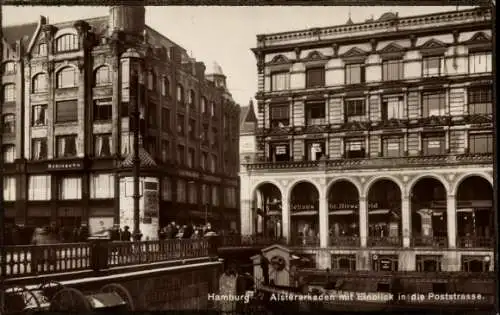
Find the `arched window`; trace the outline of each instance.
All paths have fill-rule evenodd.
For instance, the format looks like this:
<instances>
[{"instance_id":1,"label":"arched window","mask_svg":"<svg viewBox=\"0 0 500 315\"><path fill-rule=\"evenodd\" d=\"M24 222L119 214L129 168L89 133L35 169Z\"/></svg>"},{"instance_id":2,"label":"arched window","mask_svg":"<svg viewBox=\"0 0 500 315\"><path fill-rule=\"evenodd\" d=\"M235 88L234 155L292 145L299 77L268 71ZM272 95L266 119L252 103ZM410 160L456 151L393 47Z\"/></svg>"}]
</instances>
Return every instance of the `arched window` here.
<instances>
[{"instance_id":1,"label":"arched window","mask_svg":"<svg viewBox=\"0 0 500 315\"><path fill-rule=\"evenodd\" d=\"M147 86L148 90L155 90L156 86L156 77L153 71L149 71L147 75Z\"/></svg>"},{"instance_id":2,"label":"arched window","mask_svg":"<svg viewBox=\"0 0 500 315\"><path fill-rule=\"evenodd\" d=\"M74 87L77 85L78 79L78 75L76 70L72 67L66 67L62 69L57 73L57 88L67 88Z\"/></svg>"},{"instance_id":3,"label":"arched window","mask_svg":"<svg viewBox=\"0 0 500 315\"><path fill-rule=\"evenodd\" d=\"M188 98L189 96L188 102L190 106L194 107L195 103L195 100L196 96L194 91L192 90L190 90L189 93Z\"/></svg>"},{"instance_id":4,"label":"arched window","mask_svg":"<svg viewBox=\"0 0 500 315\"><path fill-rule=\"evenodd\" d=\"M100 86L107 85L111 84L111 73L108 66L100 66L95 72L95 76L94 80L95 86Z\"/></svg>"},{"instance_id":5,"label":"arched window","mask_svg":"<svg viewBox=\"0 0 500 315\"><path fill-rule=\"evenodd\" d=\"M6 102L14 102L16 99L15 84L5 84L3 87L3 101Z\"/></svg>"},{"instance_id":6,"label":"arched window","mask_svg":"<svg viewBox=\"0 0 500 315\"><path fill-rule=\"evenodd\" d=\"M41 43L38 45L38 49L37 54L39 56L46 56L48 52L47 48L47 44L45 43Z\"/></svg>"},{"instance_id":7,"label":"arched window","mask_svg":"<svg viewBox=\"0 0 500 315\"><path fill-rule=\"evenodd\" d=\"M184 101L184 89L182 85L178 84L177 87L177 101L183 103Z\"/></svg>"},{"instance_id":8,"label":"arched window","mask_svg":"<svg viewBox=\"0 0 500 315\"><path fill-rule=\"evenodd\" d=\"M62 52L78 50L79 48L79 40L77 35L73 34L66 34L61 36L56 39L56 52Z\"/></svg>"},{"instance_id":9,"label":"arched window","mask_svg":"<svg viewBox=\"0 0 500 315\"><path fill-rule=\"evenodd\" d=\"M38 73L40 74L36 74L33 78L32 85L32 93L42 93L47 91L47 77L45 73Z\"/></svg>"},{"instance_id":10,"label":"arched window","mask_svg":"<svg viewBox=\"0 0 500 315\"><path fill-rule=\"evenodd\" d=\"M16 122L15 115L13 114L6 114L3 116L2 127L3 125L2 132L6 134L10 134L15 133L15 126Z\"/></svg>"},{"instance_id":11,"label":"arched window","mask_svg":"<svg viewBox=\"0 0 500 315\"><path fill-rule=\"evenodd\" d=\"M201 113L206 113L207 111L207 99L205 97L201 97Z\"/></svg>"},{"instance_id":12,"label":"arched window","mask_svg":"<svg viewBox=\"0 0 500 315\"><path fill-rule=\"evenodd\" d=\"M162 91L162 96L169 96L170 94L170 83L168 79L169 78L163 77L162 80L162 86L161 93Z\"/></svg>"},{"instance_id":13,"label":"arched window","mask_svg":"<svg viewBox=\"0 0 500 315\"><path fill-rule=\"evenodd\" d=\"M6 75L11 74L15 74L16 70L16 63L12 61L8 61L3 64L3 74Z\"/></svg>"}]
</instances>

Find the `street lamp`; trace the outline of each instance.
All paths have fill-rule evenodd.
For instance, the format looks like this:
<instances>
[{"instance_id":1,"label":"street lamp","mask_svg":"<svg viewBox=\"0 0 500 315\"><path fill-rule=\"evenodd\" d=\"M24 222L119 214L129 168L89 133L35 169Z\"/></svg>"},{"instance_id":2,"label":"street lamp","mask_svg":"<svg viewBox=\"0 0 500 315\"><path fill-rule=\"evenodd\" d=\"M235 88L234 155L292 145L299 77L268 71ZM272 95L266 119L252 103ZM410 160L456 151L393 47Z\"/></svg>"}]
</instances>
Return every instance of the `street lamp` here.
<instances>
[{"instance_id":1,"label":"street lamp","mask_svg":"<svg viewBox=\"0 0 500 315\"><path fill-rule=\"evenodd\" d=\"M140 182L139 178L140 170L139 142L140 132L140 116L139 103L141 100L141 86L137 67L139 66L138 62L130 63L131 71L131 78L130 80L133 93L130 96L131 109L130 114L130 121L132 122L133 132L133 224L134 222L133 231L133 239L136 241L140 241L142 237L142 234L140 230L140 200L141 196L140 189Z\"/></svg>"}]
</instances>

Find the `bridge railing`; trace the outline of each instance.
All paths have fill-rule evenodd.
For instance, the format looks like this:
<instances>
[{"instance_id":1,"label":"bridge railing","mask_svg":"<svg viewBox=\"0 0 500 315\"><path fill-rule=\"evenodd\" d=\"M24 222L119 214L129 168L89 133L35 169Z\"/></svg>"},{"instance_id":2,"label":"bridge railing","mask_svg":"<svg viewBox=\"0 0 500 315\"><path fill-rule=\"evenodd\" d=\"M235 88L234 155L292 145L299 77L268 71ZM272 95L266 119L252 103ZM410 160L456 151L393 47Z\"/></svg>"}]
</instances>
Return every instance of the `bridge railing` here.
<instances>
[{"instance_id":1,"label":"bridge railing","mask_svg":"<svg viewBox=\"0 0 500 315\"><path fill-rule=\"evenodd\" d=\"M182 259L217 256L218 239L210 237L200 239L179 239L133 242L113 242L107 239L92 239L83 243L73 243L40 245L5 246L3 250L6 258L5 273L6 278L21 277L27 277L46 274L62 273L89 270L101 270L113 267L144 264Z\"/></svg>"}]
</instances>

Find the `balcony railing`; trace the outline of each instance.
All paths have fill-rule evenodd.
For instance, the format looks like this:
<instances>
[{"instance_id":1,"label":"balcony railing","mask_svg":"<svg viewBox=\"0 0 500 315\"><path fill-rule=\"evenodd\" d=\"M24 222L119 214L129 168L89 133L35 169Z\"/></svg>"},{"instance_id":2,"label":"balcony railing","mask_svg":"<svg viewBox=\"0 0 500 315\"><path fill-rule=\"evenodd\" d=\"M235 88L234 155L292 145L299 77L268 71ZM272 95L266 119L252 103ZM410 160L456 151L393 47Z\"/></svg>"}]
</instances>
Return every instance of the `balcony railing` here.
<instances>
[{"instance_id":1,"label":"balcony railing","mask_svg":"<svg viewBox=\"0 0 500 315\"><path fill-rule=\"evenodd\" d=\"M222 247L229 247L252 246L268 246L274 244L285 244L286 240L282 238L270 237L265 236L261 235L225 235L220 237L220 241L219 246Z\"/></svg>"},{"instance_id":2,"label":"balcony railing","mask_svg":"<svg viewBox=\"0 0 500 315\"><path fill-rule=\"evenodd\" d=\"M316 247L320 246L320 241L318 237L314 236L302 237L304 236L295 236L290 240L290 244L291 246L302 247Z\"/></svg>"},{"instance_id":3,"label":"balcony railing","mask_svg":"<svg viewBox=\"0 0 500 315\"><path fill-rule=\"evenodd\" d=\"M360 238L357 236L331 236L330 239L330 246L337 247L359 247L360 245Z\"/></svg>"},{"instance_id":4,"label":"balcony railing","mask_svg":"<svg viewBox=\"0 0 500 315\"><path fill-rule=\"evenodd\" d=\"M494 244L494 240L493 237L474 237L469 236L465 237L458 237L457 240L457 247L462 248L493 248Z\"/></svg>"},{"instance_id":5,"label":"balcony railing","mask_svg":"<svg viewBox=\"0 0 500 315\"><path fill-rule=\"evenodd\" d=\"M295 169L306 169L323 167L327 169L336 170L370 168L394 168L414 166L438 166L448 165L481 164L489 164L493 163L493 154L469 154L451 155L429 156L396 157L378 158L363 158L310 161L268 162L259 162L245 165L248 170L264 170Z\"/></svg>"},{"instance_id":6,"label":"balcony railing","mask_svg":"<svg viewBox=\"0 0 500 315\"><path fill-rule=\"evenodd\" d=\"M370 247L399 247L402 245L402 241L401 237L379 237L369 236L367 241L367 245Z\"/></svg>"},{"instance_id":7,"label":"balcony railing","mask_svg":"<svg viewBox=\"0 0 500 315\"><path fill-rule=\"evenodd\" d=\"M426 237L418 236L412 238L412 247L425 247L440 248L444 248L448 246L447 239L447 237Z\"/></svg>"}]
</instances>

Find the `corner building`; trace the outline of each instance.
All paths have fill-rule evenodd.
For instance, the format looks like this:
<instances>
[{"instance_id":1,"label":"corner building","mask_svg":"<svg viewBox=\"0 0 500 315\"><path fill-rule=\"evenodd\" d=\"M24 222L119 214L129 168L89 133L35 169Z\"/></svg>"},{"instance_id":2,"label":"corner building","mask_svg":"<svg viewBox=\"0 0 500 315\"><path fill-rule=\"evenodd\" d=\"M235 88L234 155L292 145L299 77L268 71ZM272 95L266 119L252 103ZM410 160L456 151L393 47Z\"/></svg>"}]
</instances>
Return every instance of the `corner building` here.
<instances>
[{"instance_id":1,"label":"corner building","mask_svg":"<svg viewBox=\"0 0 500 315\"><path fill-rule=\"evenodd\" d=\"M174 219L179 223L203 223L207 220L219 229L228 229L238 223L238 137L239 123L239 108L226 88L226 78L218 64L207 70L204 64L190 57L183 48L145 24L145 7L116 6L109 9L109 16L55 24L50 24L45 16L35 23L5 27L2 72L3 103L2 108L3 135L2 152L6 163L3 171L6 222L10 225L33 227L53 224L70 229L77 226L133 226L132 177L133 139L129 116L134 97L138 98L141 115L140 129L141 229L145 237L156 238L156 228ZM132 84L130 74L135 71L139 74L139 85Z\"/></svg>"},{"instance_id":2,"label":"corner building","mask_svg":"<svg viewBox=\"0 0 500 315\"><path fill-rule=\"evenodd\" d=\"M240 137L241 225L242 234L284 238L294 250L310 256L316 268L336 270L413 271L457 271L472 272L493 271L494 225L493 207L492 30L491 11L486 8L466 10L407 17L387 12L378 19L355 24L350 20L344 25L257 36L257 47L253 49L257 59L258 85L256 117L243 121L244 129Z\"/></svg>"}]
</instances>

